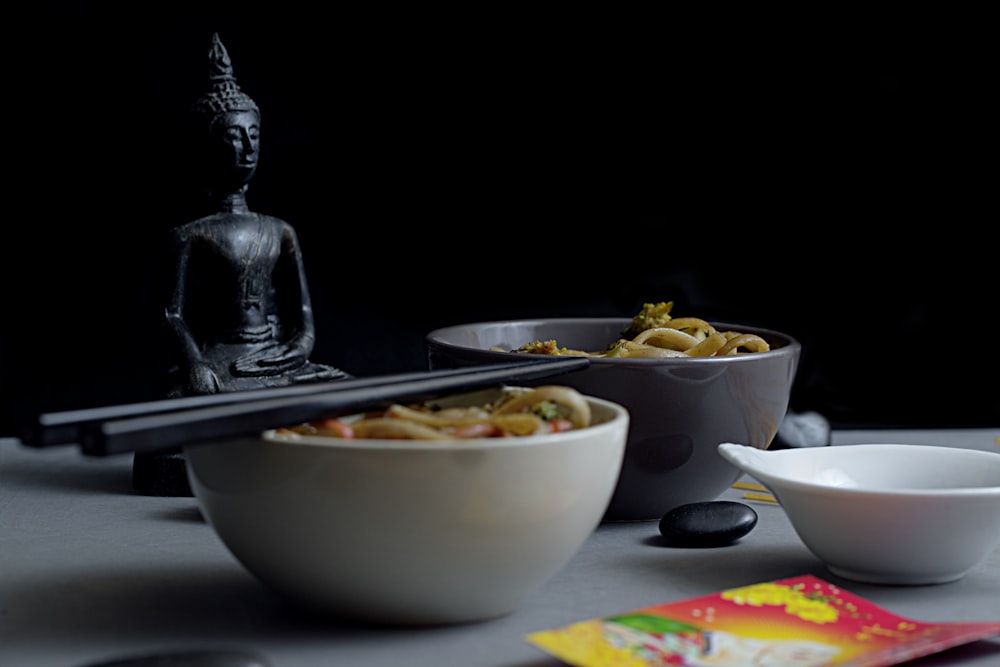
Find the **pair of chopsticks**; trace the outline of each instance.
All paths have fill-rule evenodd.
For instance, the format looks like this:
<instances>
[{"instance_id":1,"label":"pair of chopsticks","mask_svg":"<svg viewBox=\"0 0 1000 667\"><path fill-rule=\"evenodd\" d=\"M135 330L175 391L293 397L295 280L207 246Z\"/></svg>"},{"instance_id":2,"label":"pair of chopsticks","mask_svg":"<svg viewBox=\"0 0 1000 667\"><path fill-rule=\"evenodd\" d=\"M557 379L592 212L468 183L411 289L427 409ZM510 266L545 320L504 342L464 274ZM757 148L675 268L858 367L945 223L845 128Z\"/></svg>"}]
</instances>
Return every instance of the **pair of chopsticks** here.
<instances>
[{"instance_id":1,"label":"pair of chopsticks","mask_svg":"<svg viewBox=\"0 0 1000 667\"><path fill-rule=\"evenodd\" d=\"M151 452L204 443L255 435L267 429L372 409L399 401L424 401L455 393L543 378L586 368L590 360L584 357L559 357L462 368L345 379L339 381L200 396L192 396L147 402L41 414L24 432L21 438L23 444L36 447L77 443L85 454L99 456L131 452Z\"/></svg>"}]
</instances>

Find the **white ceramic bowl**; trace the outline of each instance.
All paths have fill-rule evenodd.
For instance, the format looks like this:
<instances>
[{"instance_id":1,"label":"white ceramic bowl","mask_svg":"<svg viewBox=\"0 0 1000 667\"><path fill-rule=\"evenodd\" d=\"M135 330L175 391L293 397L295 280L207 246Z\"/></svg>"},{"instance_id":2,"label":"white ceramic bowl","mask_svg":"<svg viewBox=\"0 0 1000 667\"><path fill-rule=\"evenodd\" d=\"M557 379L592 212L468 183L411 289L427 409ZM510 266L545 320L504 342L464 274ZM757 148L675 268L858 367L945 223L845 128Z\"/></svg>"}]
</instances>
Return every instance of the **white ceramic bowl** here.
<instances>
[{"instance_id":1,"label":"white ceramic bowl","mask_svg":"<svg viewBox=\"0 0 1000 667\"><path fill-rule=\"evenodd\" d=\"M881 443L767 451L732 443L722 443L718 453L766 486L781 504L801 540L834 574L860 582L905 585L945 583L959 579L1000 544L1000 454L968 449L923 445L887 444Z\"/></svg>"},{"instance_id":2,"label":"white ceramic bowl","mask_svg":"<svg viewBox=\"0 0 1000 667\"><path fill-rule=\"evenodd\" d=\"M629 415L622 406L591 397L592 426L555 434L452 442L404 440L345 440L305 436L291 441L270 430L258 438L186 448L189 480L205 517L234 556L261 581L293 601L315 611L371 622L416 625L478 621L511 613L528 593L540 586L568 562L599 523L615 487L627 438ZM451 403L480 404L496 396L496 389L451 397Z\"/></svg>"},{"instance_id":3,"label":"white ceramic bowl","mask_svg":"<svg viewBox=\"0 0 1000 667\"><path fill-rule=\"evenodd\" d=\"M771 351L723 357L689 358L592 358L589 368L559 376L559 382L587 394L625 405L631 416L630 432L619 482L604 518L610 521L658 520L670 509L687 503L714 500L739 478L739 470L717 454L716 447L722 441L742 442L762 448L769 447L787 410L801 350L799 342L785 333L735 324L713 323L717 328L758 334L770 343ZM490 349L512 350L535 340L556 339L561 346L584 350L601 350L620 337L632 318L558 318L469 323L438 329L425 336L429 368L436 369L508 362L513 353Z\"/></svg>"}]
</instances>

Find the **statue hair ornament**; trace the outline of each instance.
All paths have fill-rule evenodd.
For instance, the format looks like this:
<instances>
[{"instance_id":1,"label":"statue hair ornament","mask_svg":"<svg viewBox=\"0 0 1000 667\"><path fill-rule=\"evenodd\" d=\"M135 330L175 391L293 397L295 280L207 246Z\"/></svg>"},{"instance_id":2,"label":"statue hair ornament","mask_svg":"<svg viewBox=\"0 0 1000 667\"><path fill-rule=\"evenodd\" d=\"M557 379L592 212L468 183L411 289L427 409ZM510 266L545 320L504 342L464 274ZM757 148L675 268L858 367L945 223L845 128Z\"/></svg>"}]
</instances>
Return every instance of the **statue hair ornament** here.
<instances>
[{"instance_id":1,"label":"statue hair ornament","mask_svg":"<svg viewBox=\"0 0 1000 667\"><path fill-rule=\"evenodd\" d=\"M222 113L229 111L255 111L259 117L260 111L253 99L241 90L236 81L230 57L218 34L214 33L208 55L210 90L194 102L193 111L210 121Z\"/></svg>"}]
</instances>

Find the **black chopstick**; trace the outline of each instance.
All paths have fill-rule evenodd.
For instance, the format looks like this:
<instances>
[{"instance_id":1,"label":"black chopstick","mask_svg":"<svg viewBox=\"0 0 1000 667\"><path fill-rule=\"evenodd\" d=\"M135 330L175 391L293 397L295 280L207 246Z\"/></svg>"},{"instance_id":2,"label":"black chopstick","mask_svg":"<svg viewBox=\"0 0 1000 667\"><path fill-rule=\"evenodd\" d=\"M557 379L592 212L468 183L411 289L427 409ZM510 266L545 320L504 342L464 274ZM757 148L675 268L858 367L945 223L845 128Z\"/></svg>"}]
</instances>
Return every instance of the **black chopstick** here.
<instances>
[{"instance_id":1,"label":"black chopstick","mask_svg":"<svg viewBox=\"0 0 1000 667\"><path fill-rule=\"evenodd\" d=\"M63 444L78 443L83 432L94 424L105 421L225 404L327 392L346 380L323 382L206 395L188 396L150 401L44 413L37 416L35 423L27 425L22 429L21 440L24 445L39 447ZM418 377L422 373L415 372L410 374L375 376L362 379L351 379L352 386L372 386L406 380L407 376Z\"/></svg>"},{"instance_id":2,"label":"black chopstick","mask_svg":"<svg viewBox=\"0 0 1000 667\"><path fill-rule=\"evenodd\" d=\"M586 357L561 357L479 366L348 379L331 382L216 395L190 397L39 415L36 430L25 444L40 446L64 441L71 433L85 454L100 456L128 452L149 452L257 434L266 429L349 412L356 412L401 400L427 400L451 393L542 378L585 368L590 364Z\"/></svg>"},{"instance_id":3,"label":"black chopstick","mask_svg":"<svg viewBox=\"0 0 1000 667\"><path fill-rule=\"evenodd\" d=\"M225 404L239 403L324 393L333 391L390 385L428 378L428 371L411 372L259 389L206 395L188 396L150 401L45 413L38 415L35 421L22 429L21 438L22 443L30 446L41 447L62 444L79 443L82 435L96 424L102 422ZM475 375L494 369L508 368L510 364L505 363L488 366L476 366L432 372L456 376ZM534 366L540 363L550 363L555 360L537 360L512 362ZM552 370L559 372L558 366Z\"/></svg>"}]
</instances>

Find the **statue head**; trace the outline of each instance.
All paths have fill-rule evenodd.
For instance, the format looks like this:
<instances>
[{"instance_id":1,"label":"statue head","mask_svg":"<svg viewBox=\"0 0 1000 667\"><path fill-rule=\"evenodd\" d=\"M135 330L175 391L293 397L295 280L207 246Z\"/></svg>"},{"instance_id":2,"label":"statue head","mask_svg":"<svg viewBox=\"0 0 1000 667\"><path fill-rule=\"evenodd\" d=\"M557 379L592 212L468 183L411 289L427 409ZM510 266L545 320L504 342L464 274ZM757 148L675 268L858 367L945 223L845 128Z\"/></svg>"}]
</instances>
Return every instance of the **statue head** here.
<instances>
[{"instance_id":1,"label":"statue head","mask_svg":"<svg viewBox=\"0 0 1000 667\"><path fill-rule=\"evenodd\" d=\"M206 186L212 194L222 196L244 190L256 171L259 148L260 111L253 99L243 92L237 83L229 55L217 33L213 35L209 55L209 88L193 105L195 140L202 150L198 163L202 168Z\"/></svg>"},{"instance_id":2,"label":"statue head","mask_svg":"<svg viewBox=\"0 0 1000 667\"><path fill-rule=\"evenodd\" d=\"M209 90L194 102L193 110L208 126L217 120L220 114L227 111L253 111L259 115L259 110L254 100L241 90L236 81L230 57L219 36L215 33L208 53L209 63Z\"/></svg>"}]
</instances>

